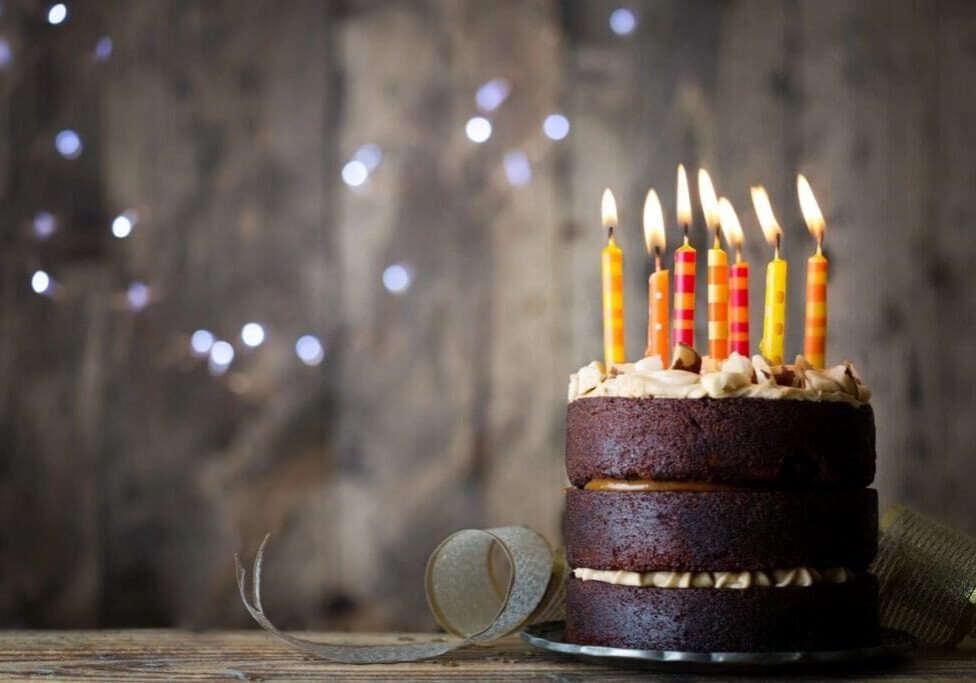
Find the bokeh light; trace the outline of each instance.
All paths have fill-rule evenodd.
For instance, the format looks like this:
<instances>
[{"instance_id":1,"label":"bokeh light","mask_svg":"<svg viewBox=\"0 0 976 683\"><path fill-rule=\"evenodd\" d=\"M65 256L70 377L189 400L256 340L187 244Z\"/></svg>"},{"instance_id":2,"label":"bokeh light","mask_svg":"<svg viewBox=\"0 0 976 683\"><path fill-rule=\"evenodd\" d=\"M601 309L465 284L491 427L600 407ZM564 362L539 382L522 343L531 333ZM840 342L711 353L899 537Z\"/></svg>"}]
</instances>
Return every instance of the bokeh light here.
<instances>
[{"instance_id":1,"label":"bokeh light","mask_svg":"<svg viewBox=\"0 0 976 683\"><path fill-rule=\"evenodd\" d=\"M37 211L33 219L33 232L38 239L46 239L53 235L56 229L56 222L54 217L49 211Z\"/></svg>"},{"instance_id":2,"label":"bokeh light","mask_svg":"<svg viewBox=\"0 0 976 683\"><path fill-rule=\"evenodd\" d=\"M63 3L57 3L52 5L48 8L46 17L49 24L54 25L58 25L64 22L68 16L68 7Z\"/></svg>"},{"instance_id":3,"label":"bokeh light","mask_svg":"<svg viewBox=\"0 0 976 683\"><path fill-rule=\"evenodd\" d=\"M264 328L261 324L254 322L248 322L242 327L240 335L243 342L247 347L255 348L259 346L265 341L266 335Z\"/></svg>"},{"instance_id":4,"label":"bokeh light","mask_svg":"<svg viewBox=\"0 0 976 683\"><path fill-rule=\"evenodd\" d=\"M510 151L503 157L503 165L505 173L509 183L513 186L522 186L530 182L532 175L531 167L525 154L519 151Z\"/></svg>"},{"instance_id":5,"label":"bokeh light","mask_svg":"<svg viewBox=\"0 0 976 683\"><path fill-rule=\"evenodd\" d=\"M343 181L350 187L358 187L364 184L368 178L369 170L364 162L357 160L352 160L345 164L341 172Z\"/></svg>"},{"instance_id":6,"label":"bokeh light","mask_svg":"<svg viewBox=\"0 0 976 683\"><path fill-rule=\"evenodd\" d=\"M31 280L31 287L34 292L42 295L49 294L53 287L53 283L48 273L42 270L38 270L33 273Z\"/></svg>"},{"instance_id":7,"label":"bokeh light","mask_svg":"<svg viewBox=\"0 0 976 683\"><path fill-rule=\"evenodd\" d=\"M557 141L564 139L569 134L570 128L569 120L563 115L558 113L552 113L545 117L543 124L543 130L545 135L552 140Z\"/></svg>"},{"instance_id":8,"label":"bokeh light","mask_svg":"<svg viewBox=\"0 0 976 683\"><path fill-rule=\"evenodd\" d=\"M114 219L111 226L112 234L117 238L122 239L128 237L131 233L133 228L137 221L137 214L132 211L125 211Z\"/></svg>"},{"instance_id":9,"label":"bokeh light","mask_svg":"<svg viewBox=\"0 0 976 683\"><path fill-rule=\"evenodd\" d=\"M406 265L400 263L396 263L387 267L383 272L382 279L384 287L390 292L396 294L401 294L407 291L410 287L412 283L412 274L410 270Z\"/></svg>"},{"instance_id":10,"label":"bokeh light","mask_svg":"<svg viewBox=\"0 0 976 683\"><path fill-rule=\"evenodd\" d=\"M488 140L492 133L492 127L490 121L484 117L476 116L468 120L465 127L465 133L469 140L479 144Z\"/></svg>"},{"instance_id":11,"label":"bokeh light","mask_svg":"<svg viewBox=\"0 0 976 683\"><path fill-rule=\"evenodd\" d=\"M213 343L208 360L208 369L212 375L221 375L225 373L233 361L235 356L235 352L233 346L226 341L220 340Z\"/></svg>"},{"instance_id":12,"label":"bokeh light","mask_svg":"<svg viewBox=\"0 0 976 683\"><path fill-rule=\"evenodd\" d=\"M191 350L194 355L201 356L207 355L210 351L214 343L215 339L214 335L210 331L203 329L198 329L191 334L190 343Z\"/></svg>"},{"instance_id":13,"label":"bokeh light","mask_svg":"<svg viewBox=\"0 0 976 683\"><path fill-rule=\"evenodd\" d=\"M297 341L295 345L295 352L298 357L305 365L312 366L316 366L320 364L324 358L324 347L318 338L312 335L303 335Z\"/></svg>"},{"instance_id":14,"label":"bokeh light","mask_svg":"<svg viewBox=\"0 0 976 683\"><path fill-rule=\"evenodd\" d=\"M382 159L382 151L377 145L369 143L361 146L353 156L353 160L362 163L370 173L377 168Z\"/></svg>"},{"instance_id":15,"label":"bokeh light","mask_svg":"<svg viewBox=\"0 0 976 683\"><path fill-rule=\"evenodd\" d=\"M475 99L478 109L484 112L491 112L501 105L508 98L510 91L510 84L505 78L493 78L479 87L476 92Z\"/></svg>"},{"instance_id":16,"label":"bokeh light","mask_svg":"<svg viewBox=\"0 0 976 683\"><path fill-rule=\"evenodd\" d=\"M129 285L126 294L127 303L130 309L137 312L143 310L148 304L150 300L150 296L151 292L149 286L141 282L134 282Z\"/></svg>"},{"instance_id":17,"label":"bokeh light","mask_svg":"<svg viewBox=\"0 0 976 683\"><path fill-rule=\"evenodd\" d=\"M633 11L627 8L622 7L614 10L609 17L609 24L612 31L616 34L622 36L626 36L633 32L637 24L637 18Z\"/></svg>"},{"instance_id":18,"label":"bokeh light","mask_svg":"<svg viewBox=\"0 0 976 683\"><path fill-rule=\"evenodd\" d=\"M111 56L113 49L113 42L110 36L103 36L97 41L93 51L93 55L96 62L103 62L108 60Z\"/></svg>"},{"instance_id":19,"label":"bokeh light","mask_svg":"<svg viewBox=\"0 0 976 683\"><path fill-rule=\"evenodd\" d=\"M9 43L6 38L0 37L0 69L5 69L9 67L13 60L13 53Z\"/></svg>"},{"instance_id":20,"label":"bokeh light","mask_svg":"<svg viewBox=\"0 0 976 683\"><path fill-rule=\"evenodd\" d=\"M64 157L70 159L77 159L81 154L83 150L83 145L80 136L74 130L66 129L57 133L54 141L56 150Z\"/></svg>"}]
</instances>

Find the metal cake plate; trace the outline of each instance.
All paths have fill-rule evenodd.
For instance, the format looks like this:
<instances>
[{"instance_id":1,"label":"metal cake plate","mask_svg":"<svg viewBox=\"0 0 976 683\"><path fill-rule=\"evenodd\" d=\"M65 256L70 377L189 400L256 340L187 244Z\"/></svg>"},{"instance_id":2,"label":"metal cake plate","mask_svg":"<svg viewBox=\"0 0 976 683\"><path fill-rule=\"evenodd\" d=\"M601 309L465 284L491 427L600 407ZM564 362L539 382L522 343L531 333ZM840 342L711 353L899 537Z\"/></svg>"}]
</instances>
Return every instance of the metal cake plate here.
<instances>
[{"instance_id":1,"label":"metal cake plate","mask_svg":"<svg viewBox=\"0 0 976 683\"><path fill-rule=\"evenodd\" d=\"M564 641L564 621L533 624L520 633L522 639L536 647L573 656L593 663L677 671L756 671L800 667L826 667L892 660L909 656L917 643L913 637L901 631L882 629L881 643L877 646L827 651L765 652L716 652L712 653L644 650L573 644Z\"/></svg>"}]
</instances>

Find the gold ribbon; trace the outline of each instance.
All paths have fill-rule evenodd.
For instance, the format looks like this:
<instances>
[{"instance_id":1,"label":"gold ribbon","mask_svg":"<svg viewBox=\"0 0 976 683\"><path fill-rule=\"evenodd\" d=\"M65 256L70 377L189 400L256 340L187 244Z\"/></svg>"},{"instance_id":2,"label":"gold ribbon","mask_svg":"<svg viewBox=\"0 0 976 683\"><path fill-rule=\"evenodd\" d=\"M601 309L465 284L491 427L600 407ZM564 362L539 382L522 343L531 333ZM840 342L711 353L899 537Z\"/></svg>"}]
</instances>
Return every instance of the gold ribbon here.
<instances>
[{"instance_id":1,"label":"gold ribbon","mask_svg":"<svg viewBox=\"0 0 976 683\"><path fill-rule=\"evenodd\" d=\"M425 582L428 604L437 621L455 640L394 645L350 646L304 640L279 631L266 616L261 603L260 582L266 536L254 560L253 602L246 595L246 572L236 556L238 585L244 605L258 624L286 643L303 652L335 662L359 664L412 661L441 655L463 646L497 639L535 623L563 618L564 583L568 572L561 550L553 551L543 536L528 527L510 526L485 530L465 529L447 537L433 552L427 564ZM882 516L878 555L872 567L880 582L882 626L907 631L927 645L953 645L972 632L976 615L976 540L898 506ZM492 553L497 548L511 569L505 582L500 581L493 569Z\"/></svg>"},{"instance_id":2,"label":"gold ribbon","mask_svg":"<svg viewBox=\"0 0 976 683\"><path fill-rule=\"evenodd\" d=\"M291 636L277 629L264 613L260 593L261 572L266 536L254 560L253 601L249 601L246 594L246 571L235 554L239 590L245 606L257 623L277 637L300 651L335 662L355 664L413 661L441 655L463 646L496 639L515 632L532 623L557 619L562 614L563 588L566 571L559 552L554 553L543 536L528 527L510 526L484 530L462 530L448 537L433 552L427 564L425 581L428 603L438 623L457 639L449 641L393 645L349 646L312 641ZM510 567L507 582L502 587L492 565L492 551L497 548Z\"/></svg>"}]
</instances>

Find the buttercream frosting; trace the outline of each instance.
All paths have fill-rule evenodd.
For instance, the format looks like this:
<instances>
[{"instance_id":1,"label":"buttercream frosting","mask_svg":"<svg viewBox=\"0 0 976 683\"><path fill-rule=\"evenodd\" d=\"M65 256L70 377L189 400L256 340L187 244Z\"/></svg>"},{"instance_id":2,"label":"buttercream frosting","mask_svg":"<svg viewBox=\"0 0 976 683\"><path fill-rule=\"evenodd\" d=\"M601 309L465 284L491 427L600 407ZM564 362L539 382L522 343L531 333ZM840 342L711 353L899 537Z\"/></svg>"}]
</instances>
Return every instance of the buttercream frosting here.
<instances>
[{"instance_id":1,"label":"buttercream frosting","mask_svg":"<svg viewBox=\"0 0 976 683\"><path fill-rule=\"evenodd\" d=\"M687 399L740 397L745 398L826 401L841 401L857 406L870 400L870 390L865 386L849 362L823 370L813 368L799 355L793 365L771 366L760 356L754 356L751 360L734 352L720 363L707 358L702 359L701 372L663 367L658 356L647 357L634 363L614 364L608 373L601 362L594 361L570 376L568 401L591 397L656 398Z\"/></svg>"},{"instance_id":2,"label":"buttercream frosting","mask_svg":"<svg viewBox=\"0 0 976 683\"><path fill-rule=\"evenodd\" d=\"M803 587L823 583L842 584L852 579L854 574L847 568L830 568L819 570L807 567L786 568L763 571L732 571L690 572L668 571L638 572L619 570L603 570L584 568L573 569L574 577L584 581L596 581L623 586L669 588L697 588L742 589L753 587Z\"/></svg>"}]
</instances>

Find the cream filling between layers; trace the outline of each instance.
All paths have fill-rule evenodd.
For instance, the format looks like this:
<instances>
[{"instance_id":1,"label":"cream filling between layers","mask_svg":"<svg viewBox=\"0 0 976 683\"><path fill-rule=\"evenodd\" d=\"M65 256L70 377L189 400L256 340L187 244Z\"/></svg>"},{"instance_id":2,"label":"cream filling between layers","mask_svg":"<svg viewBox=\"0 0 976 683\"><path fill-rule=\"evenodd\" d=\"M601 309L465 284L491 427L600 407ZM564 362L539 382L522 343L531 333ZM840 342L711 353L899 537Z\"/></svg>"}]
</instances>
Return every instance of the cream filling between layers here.
<instances>
[{"instance_id":1,"label":"cream filling between layers","mask_svg":"<svg viewBox=\"0 0 976 683\"><path fill-rule=\"evenodd\" d=\"M669 588L697 588L742 589L753 587L805 587L821 583L842 584L853 579L853 573L847 568L829 568L821 570L805 567L764 571L733 571L687 572L668 571L638 572L619 570L601 570L585 568L577 568L573 570L574 577L584 581L595 581L623 586Z\"/></svg>"}]
</instances>

